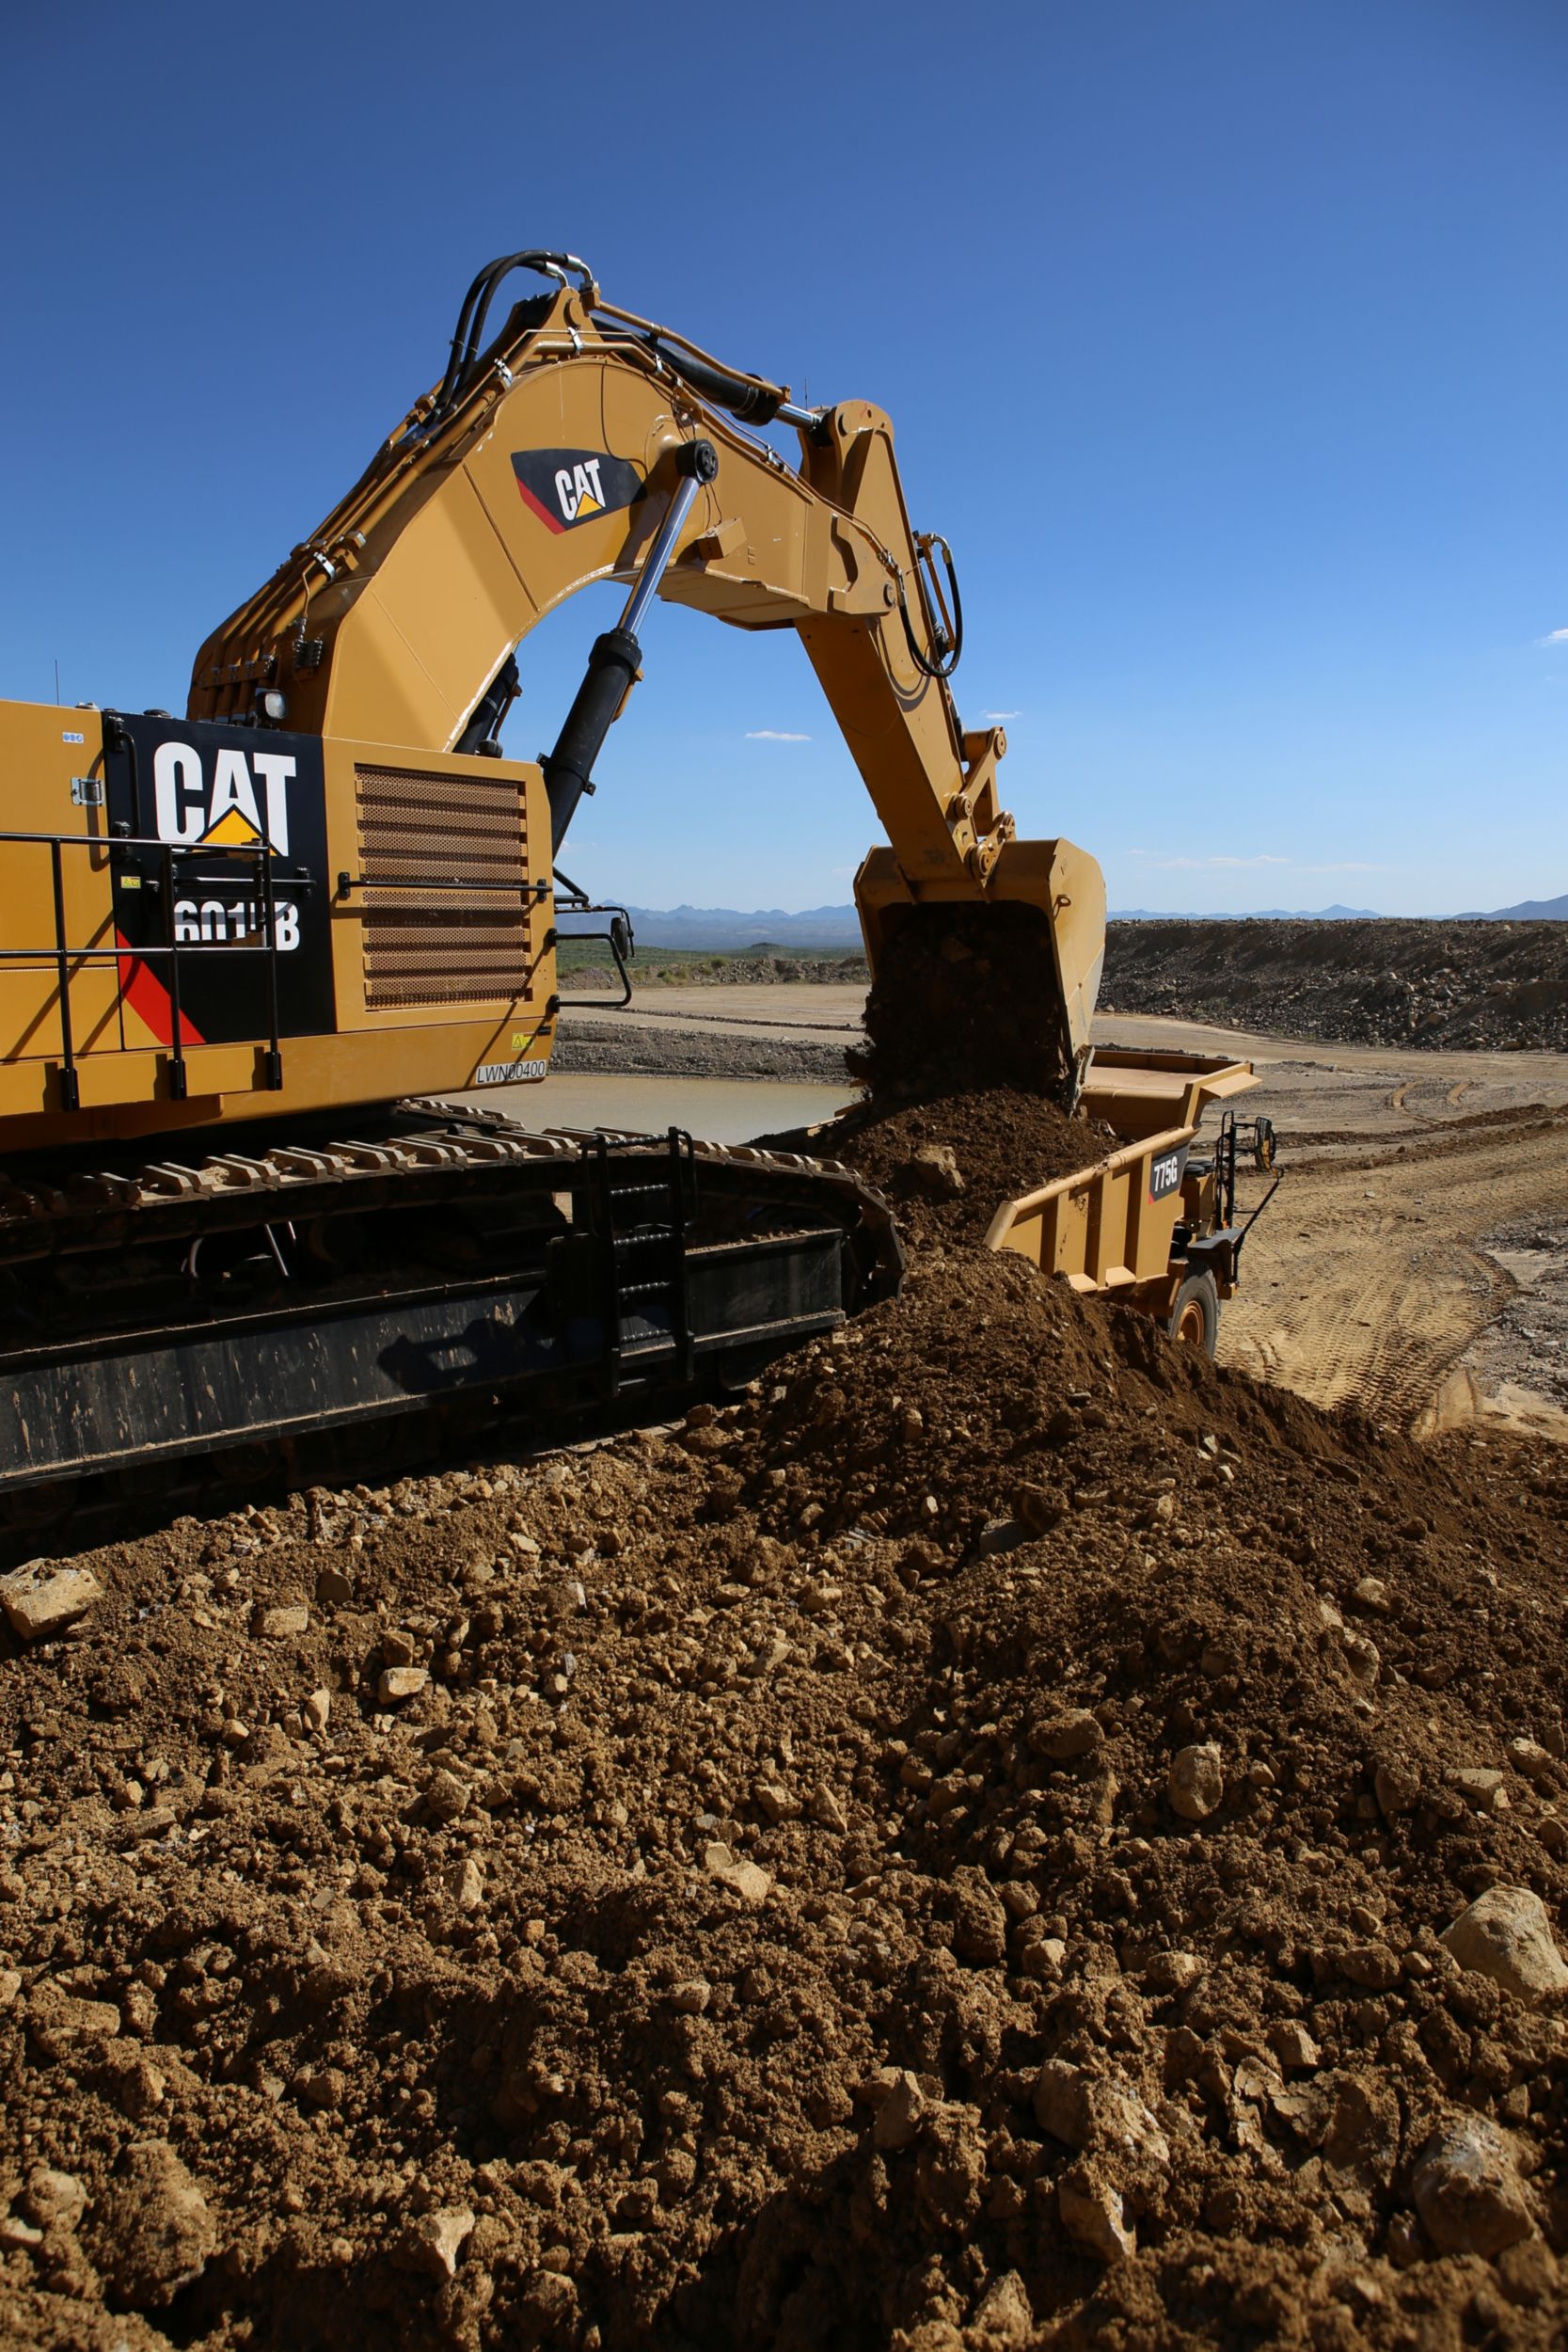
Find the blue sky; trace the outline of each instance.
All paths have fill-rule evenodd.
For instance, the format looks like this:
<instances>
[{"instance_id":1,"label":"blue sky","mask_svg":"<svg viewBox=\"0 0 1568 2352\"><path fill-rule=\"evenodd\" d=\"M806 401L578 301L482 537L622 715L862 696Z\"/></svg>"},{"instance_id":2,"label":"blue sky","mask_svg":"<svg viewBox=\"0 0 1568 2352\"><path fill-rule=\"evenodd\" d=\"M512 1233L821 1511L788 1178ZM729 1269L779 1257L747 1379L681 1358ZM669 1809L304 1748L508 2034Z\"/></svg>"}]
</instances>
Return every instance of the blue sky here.
<instances>
[{"instance_id":1,"label":"blue sky","mask_svg":"<svg viewBox=\"0 0 1568 2352\"><path fill-rule=\"evenodd\" d=\"M1436 913L1568 891L1568 497L1564 485L1568 14L1557 0L1069 0L808 13L707 7L554 12L477 0L457 12L335 0L287 20L156 0L134 8L87 4L13 21L0 113L6 326L2 694L66 700L180 707L198 644L325 512L443 360L459 295L481 261L523 244L568 246L592 261L609 295L819 400L863 395L892 411L913 518L956 545L969 630L957 691L967 723L1009 712L1004 796L1026 834L1067 833L1101 856L1115 904L1201 911L1347 903ZM566 863L595 887L640 901L797 907L843 899L876 823L799 645L661 608L645 629L645 678L606 751ZM507 743L526 756L552 740L589 642L618 599L583 596L524 644L525 699Z\"/></svg>"}]
</instances>

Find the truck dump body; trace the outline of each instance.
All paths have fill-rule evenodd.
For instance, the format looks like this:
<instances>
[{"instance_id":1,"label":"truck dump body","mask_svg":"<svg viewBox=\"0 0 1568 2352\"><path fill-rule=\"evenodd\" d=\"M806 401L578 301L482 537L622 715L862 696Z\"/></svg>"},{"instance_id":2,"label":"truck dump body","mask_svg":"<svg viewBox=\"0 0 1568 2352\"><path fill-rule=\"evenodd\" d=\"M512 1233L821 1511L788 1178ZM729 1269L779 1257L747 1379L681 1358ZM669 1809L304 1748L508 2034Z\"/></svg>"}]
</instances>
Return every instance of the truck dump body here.
<instances>
[{"instance_id":1,"label":"truck dump body","mask_svg":"<svg viewBox=\"0 0 1568 2352\"><path fill-rule=\"evenodd\" d=\"M1142 1291L1168 1282L1178 1219L1202 1215L1197 1183L1187 1184L1190 1148L1205 1107L1257 1087L1251 1064L1178 1054L1143 1057L1113 1050L1093 1057L1082 1107L1129 1139L1124 1149L1073 1175L1001 1203L986 1236L989 1248L1017 1250L1049 1273L1063 1274L1078 1291Z\"/></svg>"}]
</instances>

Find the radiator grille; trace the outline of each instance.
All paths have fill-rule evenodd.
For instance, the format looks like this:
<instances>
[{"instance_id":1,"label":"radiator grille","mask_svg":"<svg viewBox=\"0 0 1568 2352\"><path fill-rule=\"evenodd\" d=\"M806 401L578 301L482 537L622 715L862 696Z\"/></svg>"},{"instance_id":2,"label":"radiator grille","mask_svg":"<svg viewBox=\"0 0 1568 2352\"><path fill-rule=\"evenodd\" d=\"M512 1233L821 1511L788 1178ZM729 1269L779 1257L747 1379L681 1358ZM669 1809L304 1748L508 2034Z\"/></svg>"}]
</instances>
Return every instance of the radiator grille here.
<instances>
[{"instance_id":1,"label":"radiator grille","mask_svg":"<svg viewBox=\"0 0 1568 2352\"><path fill-rule=\"evenodd\" d=\"M506 775L456 775L356 764L356 774L364 883L365 1001L370 1008L490 1002L526 993L530 958L525 823L521 788Z\"/></svg>"}]
</instances>

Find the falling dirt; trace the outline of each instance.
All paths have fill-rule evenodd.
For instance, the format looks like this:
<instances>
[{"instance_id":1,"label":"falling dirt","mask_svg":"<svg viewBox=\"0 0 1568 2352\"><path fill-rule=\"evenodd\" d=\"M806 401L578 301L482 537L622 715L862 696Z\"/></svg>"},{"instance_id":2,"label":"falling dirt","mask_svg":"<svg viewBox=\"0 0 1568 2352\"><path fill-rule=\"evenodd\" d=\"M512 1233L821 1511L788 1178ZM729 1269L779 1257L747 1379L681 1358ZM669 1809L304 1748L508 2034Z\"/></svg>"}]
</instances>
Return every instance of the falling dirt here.
<instances>
[{"instance_id":1,"label":"falling dirt","mask_svg":"<svg viewBox=\"0 0 1568 2352\"><path fill-rule=\"evenodd\" d=\"M1050 935L1043 914L1025 904L988 903L977 907L943 906L909 909L889 929L863 1011L865 1043L845 1056L849 1071L883 1104L1004 1089L1039 1097L1058 1090L1070 1072L1055 1010L1057 996Z\"/></svg>"},{"instance_id":2,"label":"falling dirt","mask_svg":"<svg viewBox=\"0 0 1568 2352\"><path fill-rule=\"evenodd\" d=\"M1329 1413L1174 1347L1152 1327L974 1245L979 1199L1011 1112L927 1106L865 1132L863 1150L897 1184L899 1152L946 1146L964 1189L931 1195L904 1298L780 1364L741 1399L600 1447L299 1497L47 1565L26 1588L35 1613L71 1570L65 1628L0 1637L0 2342L62 2347L553 2347L925 2352L1559 2344L1568 2310L1568 2039L1564 2024L1568 1458L1559 1449L1461 1436L1423 1449L1350 1407Z\"/></svg>"}]
</instances>

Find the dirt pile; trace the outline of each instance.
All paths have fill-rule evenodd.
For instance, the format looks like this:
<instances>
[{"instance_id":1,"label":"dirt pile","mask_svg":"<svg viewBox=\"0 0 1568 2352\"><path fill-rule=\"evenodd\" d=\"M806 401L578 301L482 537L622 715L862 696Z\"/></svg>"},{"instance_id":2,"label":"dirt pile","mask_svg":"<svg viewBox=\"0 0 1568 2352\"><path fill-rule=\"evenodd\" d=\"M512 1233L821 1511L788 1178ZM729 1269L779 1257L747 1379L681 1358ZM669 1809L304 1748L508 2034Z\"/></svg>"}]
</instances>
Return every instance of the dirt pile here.
<instances>
[{"instance_id":1,"label":"dirt pile","mask_svg":"<svg viewBox=\"0 0 1568 2352\"><path fill-rule=\"evenodd\" d=\"M1227 920L1111 923L1101 1001L1103 1011L1171 1015L1279 1034L1370 1043L1475 1049L1568 1049L1568 923Z\"/></svg>"},{"instance_id":2,"label":"dirt pile","mask_svg":"<svg viewBox=\"0 0 1568 2352\"><path fill-rule=\"evenodd\" d=\"M1008 1088L981 1093L951 1095L890 1110L873 1098L853 1105L827 1126L765 1138L774 1148L832 1157L854 1168L895 1204L904 1239L919 1249L983 1239L1001 1202L1080 1171L1119 1147L1121 1140L1104 1122L1067 1114L1047 1100Z\"/></svg>"},{"instance_id":3,"label":"dirt pile","mask_svg":"<svg viewBox=\"0 0 1568 2352\"><path fill-rule=\"evenodd\" d=\"M916 1258L905 1299L784 1363L741 1401L599 1450L302 1497L90 1553L51 1631L52 1566L12 1594L37 1636L2 1636L0 2338L38 2344L696 2347L979 2352L1035 2345L1530 2344L1560 2341L1568 2204L1561 1926L1568 1878L1562 1457L1466 1441L1433 1453L1227 1374L949 1230Z\"/></svg>"}]
</instances>

